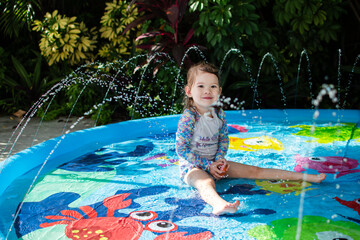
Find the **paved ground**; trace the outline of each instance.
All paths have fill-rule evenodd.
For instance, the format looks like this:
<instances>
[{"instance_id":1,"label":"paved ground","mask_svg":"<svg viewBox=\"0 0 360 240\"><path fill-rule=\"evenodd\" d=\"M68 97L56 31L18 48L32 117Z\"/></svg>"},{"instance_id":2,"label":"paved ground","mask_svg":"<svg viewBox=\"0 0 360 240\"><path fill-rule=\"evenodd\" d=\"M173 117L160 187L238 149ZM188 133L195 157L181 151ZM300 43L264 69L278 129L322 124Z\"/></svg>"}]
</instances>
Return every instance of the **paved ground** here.
<instances>
[{"instance_id":1,"label":"paved ground","mask_svg":"<svg viewBox=\"0 0 360 240\"><path fill-rule=\"evenodd\" d=\"M13 134L18 124L20 123L21 119L14 116L0 116L0 161L4 160L8 157L31 146L42 142L55 137L62 135L66 121L66 118L60 118L56 120L50 121L43 121L39 127L40 123L40 119L36 117L30 120L24 129L25 120L23 121L21 126L17 129L14 135ZM71 132L92 127L94 126L94 121L90 119L83 119L75 125ZM74 125L78 118L74 117L69 119L65 131L69 130L70 126ZM14 140L19 137L14 147L12 148ZM22 131L22 134L18 137L19 131ZM9 153L10 149L11 151L10 156ZM9 141L10 137L11 139L10 143ZM14 136L11 138L12 134Z\"/></svg>"}]
</instances>

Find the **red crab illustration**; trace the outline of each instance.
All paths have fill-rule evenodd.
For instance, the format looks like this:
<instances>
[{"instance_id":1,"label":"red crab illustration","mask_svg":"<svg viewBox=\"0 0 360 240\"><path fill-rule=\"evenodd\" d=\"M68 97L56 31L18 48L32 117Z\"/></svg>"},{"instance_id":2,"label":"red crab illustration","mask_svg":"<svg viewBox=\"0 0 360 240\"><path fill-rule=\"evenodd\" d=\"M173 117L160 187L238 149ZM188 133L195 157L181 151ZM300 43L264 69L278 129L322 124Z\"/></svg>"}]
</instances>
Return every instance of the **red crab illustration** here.
<instances>
[{"instance_id":1,"label":"red crab illustration","mask_svg":"<svg viewBox=\"0 0 360 240\"><path fill-rule=\"evenodd\" d=\"M191 235L184 236L188 232L171 232L177 230L177 225L169 221L163 220L150 221L157 218L158 216L154 211L134 211L130 213L128 217L114 217L115 210L125 208L132 204L132 199L125 200L131 193L125 193L112 196L104 199L102 204L108 209L105 217L97 217L97 213L95 209L89 206L84 206L78 207L87 215L88 219L78 212L73 210L62 210L61 213L64 216L58 215L49 215L44 218L58 221L39 224L43 228L53 226L59 224L66 224L65 235L69 238L76 240L84 239L91 240L116 240L120 239L124 240L131 239L135 240L139 239L144 229L149 231L163 234L156 237L155 240L168 239L185 239L189 240L204 239L209 239L212 237L212 233L208 231ZM143 224L140 221L149 221L144 228Z\"/></svg>"}]
</instances>

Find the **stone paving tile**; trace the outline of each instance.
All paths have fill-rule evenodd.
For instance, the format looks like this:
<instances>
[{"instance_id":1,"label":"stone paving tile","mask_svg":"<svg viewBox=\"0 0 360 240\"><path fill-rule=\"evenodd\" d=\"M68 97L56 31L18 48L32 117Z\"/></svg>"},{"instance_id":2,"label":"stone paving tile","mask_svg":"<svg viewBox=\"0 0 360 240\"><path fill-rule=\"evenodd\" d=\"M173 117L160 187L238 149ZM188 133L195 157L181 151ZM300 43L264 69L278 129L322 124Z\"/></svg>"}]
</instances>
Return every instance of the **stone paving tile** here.
<instances>
[{"instance_id":1,"label":"stone paving tile","mask_svg":"<svg viewBox=\"0 0 360 240\"><path fill-rule=\"evenodd\" d=\"M68 130L75 122L76 124L78 118L74 117L69 119L65 126L66 121L65 117L50 121L45 121L41 122L40 118L34 117L29 122L22 121L21 125L17 128L18 125L21 121L21 119L14 116L0 116L0 161L4 160L8 157L31 146L38 144L42 142L61 135ZM94 120L88 119L83 119L75 125L71 132L84 129L93 127L95 123ZM15 140L17 139L16 143L13 148L14 139ZM10 156L9 153L10 149L11 151ZM21 135L19 136L20 131Z\"/></svg>"}]
</instances>

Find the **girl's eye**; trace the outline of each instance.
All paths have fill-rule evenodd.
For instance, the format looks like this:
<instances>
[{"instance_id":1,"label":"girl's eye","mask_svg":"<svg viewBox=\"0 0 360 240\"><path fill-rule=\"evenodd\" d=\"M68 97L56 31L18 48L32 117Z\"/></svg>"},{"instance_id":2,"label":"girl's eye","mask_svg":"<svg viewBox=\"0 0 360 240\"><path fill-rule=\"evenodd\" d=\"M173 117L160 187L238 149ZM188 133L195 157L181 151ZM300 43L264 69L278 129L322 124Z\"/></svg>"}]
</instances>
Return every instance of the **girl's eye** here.
<instances>
[{"instance_id":1,"label":"girl's eye","mask_svg":"<svg viewBox=\"0 0 360 240\"><path fill-rule=\"evenodd\" d=\"M211 88L217 88L217 85L212 85Z\"/></svg>"},{"instance_id":2,"label":"girl's eye","mask_svg":"<svg viewBox=\"0 0 360 240\"><path fill-rule=\"evenodd\" d=\"M198 85L199 88L203 88L205 86L201 85Z\"/></svg>"}]
</instances>

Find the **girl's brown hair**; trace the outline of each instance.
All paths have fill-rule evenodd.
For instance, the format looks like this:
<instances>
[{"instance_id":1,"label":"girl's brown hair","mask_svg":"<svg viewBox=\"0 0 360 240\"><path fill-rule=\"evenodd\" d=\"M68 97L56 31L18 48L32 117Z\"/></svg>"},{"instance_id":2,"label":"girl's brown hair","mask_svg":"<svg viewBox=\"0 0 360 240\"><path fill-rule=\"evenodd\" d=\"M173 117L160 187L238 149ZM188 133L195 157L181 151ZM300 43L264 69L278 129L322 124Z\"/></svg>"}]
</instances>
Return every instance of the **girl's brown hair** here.
<instances>
[{"instance_id":1,"label":"girl's brown hair","mask_svg":"<svg viewBox=\"0 0 360 240\"><path fill-rule=\"evenodd\" d=\"M217 67L214 65L210 63L207 63L203 61L196 64L192 65L189 69L187 73L187 85L190 89L194 83L195 78L196 76L199 72L200 71L213 74L217 76L218 80L220 81L220 80ZM184 106L184 110L187 109L188 109L193 106L193 99L185 94L184 93L184 98L183 102Z\"/></svg>"}]
</instances>

